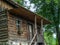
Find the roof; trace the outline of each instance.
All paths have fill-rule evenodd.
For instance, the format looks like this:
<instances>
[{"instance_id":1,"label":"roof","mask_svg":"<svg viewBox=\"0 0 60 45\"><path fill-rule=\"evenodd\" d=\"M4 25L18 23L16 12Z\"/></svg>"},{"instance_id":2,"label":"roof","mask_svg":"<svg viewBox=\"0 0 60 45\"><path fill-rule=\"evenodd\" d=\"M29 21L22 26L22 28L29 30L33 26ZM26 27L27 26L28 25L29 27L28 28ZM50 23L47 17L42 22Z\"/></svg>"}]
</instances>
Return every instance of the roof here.
<instances>
[{"instance_id":1,"label":"roof","mask_svg":"<svg viewBox=\"0 0 60 45\"><path fill-rule=\"evenodd\" d=\"M28 10L25 8L19 5L13 1L11 0L8 1L8 0L5 1L7 2L11 5L15 6L16 8L9 10L10 13L15 14L21 17L23 17L23 18L31 21L34 22L35 15L37 18L37 24L39 24L40 26L41 20L42 19L43 19L43 23L44 25L47 24L51 23L51 22L47 20L47 19L43 17L38 15L39 14L34 13L29 10Z\"/></svg>"}]
</instances>

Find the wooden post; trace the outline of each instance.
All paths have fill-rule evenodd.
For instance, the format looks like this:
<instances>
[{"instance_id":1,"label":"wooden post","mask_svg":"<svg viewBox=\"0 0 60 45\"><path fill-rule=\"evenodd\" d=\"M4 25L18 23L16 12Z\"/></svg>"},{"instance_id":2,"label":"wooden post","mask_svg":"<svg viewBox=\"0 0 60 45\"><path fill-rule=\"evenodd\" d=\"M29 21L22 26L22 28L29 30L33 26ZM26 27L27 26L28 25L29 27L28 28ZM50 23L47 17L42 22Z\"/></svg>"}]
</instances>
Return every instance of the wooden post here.
<instances>
[{"instance_id":1,"label":"wooden post","mask_svg":"<svg viewBox=\"0 0 60 45\"><path fill-rule=\"evenodd\" d=\"M37 24L36 15L35 18L35 30L37 31ZM37 33L38 32L36 32L36 33Z\"/></svg>"},{"instance_id":2,"label":"wooden post","mask_svg":"<svg viewBox=\"0 0 60 45\"><path fill-rule=\"evenodd\" d=\"M43 19L41 19L41 31L42 33L41 34L43 42L43 45L44 45L44 39L43 28Z\"/></svg>"},{"instance_id":3,"label":"wooden post","mask_svg":"<svg viewBox=\"0 0 60 45\"><path fill-rule=\"evenodd\" d=\"M31 41L29 45L31 45L36 37L37 35L37 19L35 14L35 32L34 36Z\"/></svg>"},{"instance_id":4,"label":"wooden post","mask_svg":"<svg viewBox=\"0 0 60 45\"><path fill-rule=\"evenodd\" d=\"M41 19L41 26L42 36L43 34L43 19Z\"/></svg>"},{"instance_id":5,"label":"wooden post","mask_svg":"<svg viewBox=\"0 0 60 45\"><path fill-rule=\"evenodd\" d=\"M35 31L36 35L35 39L37 39L37 18L35 14ZM35 45L37 44L37 40L35 43Z\"/></svg>"}]
</instances>

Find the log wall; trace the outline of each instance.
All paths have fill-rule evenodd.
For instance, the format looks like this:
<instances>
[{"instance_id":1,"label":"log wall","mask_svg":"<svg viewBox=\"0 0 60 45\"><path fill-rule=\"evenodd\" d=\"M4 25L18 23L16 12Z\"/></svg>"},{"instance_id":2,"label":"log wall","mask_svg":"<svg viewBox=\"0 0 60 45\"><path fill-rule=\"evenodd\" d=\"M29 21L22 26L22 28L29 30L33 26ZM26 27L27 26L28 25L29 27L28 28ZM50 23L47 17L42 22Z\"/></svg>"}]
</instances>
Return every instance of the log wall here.
<instances>
[{"instance_id":1,"label":"log wall","mask_svg":"<svg viewBox=\"0 0 60 45\"><path fill-rule=\"evenodd\" d=\"M14 8L5 2L1 0L0 1L0 42L4 41L2 42L7 41L8 41L8 36L9 38L8 33L8 24L7 26L8 22L7 15L7 11L4 9L8 9L9 10Z\"/></svg>"},{"instance_id":2,"label":"log wall","mask_svg":"<svg viewBox=\"0 0 60 45\"><path fill-rule=\"evenodd\" d=\"M17 39L22 40L20 39L25 40L29 39L28 38L28 30L27 25L25 20L20 21L22 22L20 26L22 27L20 27L21 29L20 30L21 34L19 36L18 31L16 24L16 19L17 19L19 18L9 14L8 17L8 29L9 33L8 31L9 37L9 39L12 40L19 40Z\"/></svg>"},{"instance_id":3,"label":"log wall","mask_svg":"<svg viewBox=\"0 0 60 45\"><path fill-rule=\"evenodd\" d=\"M3 40L3 42L8 40L8 28L7 21L8 23L7 18L7 14L4 10L0 10L0 42L2 42Z\"/></svg>"}]
</instances>

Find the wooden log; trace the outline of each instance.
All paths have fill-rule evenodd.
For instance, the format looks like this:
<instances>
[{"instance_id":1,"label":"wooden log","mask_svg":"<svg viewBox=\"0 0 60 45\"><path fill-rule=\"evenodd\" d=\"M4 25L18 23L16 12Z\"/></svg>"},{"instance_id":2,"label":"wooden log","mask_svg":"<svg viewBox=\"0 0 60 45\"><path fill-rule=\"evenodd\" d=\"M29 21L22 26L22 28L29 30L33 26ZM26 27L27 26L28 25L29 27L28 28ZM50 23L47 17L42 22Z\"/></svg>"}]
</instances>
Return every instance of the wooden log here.
<instances>
[{"instance_id":1,"label":"wooden log","mask_svg":"<svg viewBox=\"0 0 60 45\"><path fill-rule=\"evenodd\" d=\"M0 13L1 14L0 17L0 41L5 41L5 39L8 38L8 33L7 29L8 31L7 26L7 14L6 13L2 11L4 13ZM3 14L4 14L4 15L3 16ZM8 40L9 39L7 39L7 40Z\"/></svg>"}]
</instances>

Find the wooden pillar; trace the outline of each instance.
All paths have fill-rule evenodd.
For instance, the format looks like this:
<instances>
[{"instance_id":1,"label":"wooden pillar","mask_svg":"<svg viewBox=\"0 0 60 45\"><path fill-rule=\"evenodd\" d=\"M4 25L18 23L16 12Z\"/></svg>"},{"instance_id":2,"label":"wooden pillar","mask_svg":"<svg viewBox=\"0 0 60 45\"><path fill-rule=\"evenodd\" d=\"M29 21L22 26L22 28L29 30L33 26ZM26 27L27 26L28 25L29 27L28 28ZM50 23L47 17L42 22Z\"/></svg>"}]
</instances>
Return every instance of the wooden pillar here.
<instances>
[{"instance_id":1,"label":"wooden pillar","mask_svg":"<svg viewBox=\"0 0 60 45\"><path fill-rule=\"evenodd\" d=\"M43 19L41 19L41 31L42 33L41 34L43 35Z\"/></svg>"},{"instance_id":2,"label":"wooden pillar","mask_svg":"<svg viewBox=\"0 0 60 45\"><path fill-rule=\"evenodd\" d=\"M32 45L33 41L36 39L37 35L37 18L35 14L35 20L34 18L35 24L35 33L29 45Z\"/></svg>"},{"instance_id":3,"label":"wooden pillar","mask_svg":"<svg viewBox=\"0 0 60 45\"><path fill-rule=\"evenodd\" d=\"M43 45L44 45L44 39L43 28L43 19L41 19L41 34L43 42L42 41Z\"/></svg>"},{"instance_id":4,"label":"wooden pillar","mask_svg":"<svg viewBox=\"0 0 60 45\"><path fill-rule=\"evenodd\" d=\"M35 31L36 35L35 39L37 39L37 17L35 15ZM34 45L37 45L37 41L36 40Z\"/></svg>"},{"instance_id":5,"label":"wooden pillar","mask_svg":"<svg viewBox=\"0 0 60 45\"><path fill-rule=\"evenodd\" d=\"M35 32L37 35L37 18L35 14Z\"/></svg>"}]
</instances>

